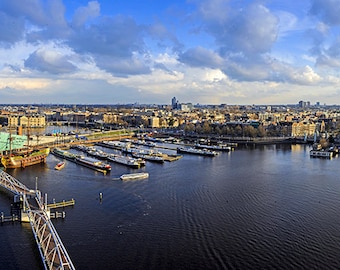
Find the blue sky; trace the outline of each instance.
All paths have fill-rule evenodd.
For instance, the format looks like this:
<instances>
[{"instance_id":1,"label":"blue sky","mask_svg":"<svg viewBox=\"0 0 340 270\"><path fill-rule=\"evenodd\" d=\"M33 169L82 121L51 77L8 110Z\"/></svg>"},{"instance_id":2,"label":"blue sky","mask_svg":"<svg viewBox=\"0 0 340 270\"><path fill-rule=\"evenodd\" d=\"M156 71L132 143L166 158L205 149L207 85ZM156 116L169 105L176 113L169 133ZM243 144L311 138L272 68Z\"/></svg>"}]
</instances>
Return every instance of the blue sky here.
<instances>
[{"instance_id":1,"label":"blue sky","mask_svg":"<svg viewBox=\"0 0 340 270\"><path fill-rule=\"evenodd\" d=\"M179 101L206 104L295 104L300 100L330 104L340 104L340 0L288 0L284 1L216 0L161 1L151 0L138 1L112 0L94 1L50 0L0 0L0 103L56 103L107 104L146 103L169 104L174 95Z\"/></svg>"}]
</instances>

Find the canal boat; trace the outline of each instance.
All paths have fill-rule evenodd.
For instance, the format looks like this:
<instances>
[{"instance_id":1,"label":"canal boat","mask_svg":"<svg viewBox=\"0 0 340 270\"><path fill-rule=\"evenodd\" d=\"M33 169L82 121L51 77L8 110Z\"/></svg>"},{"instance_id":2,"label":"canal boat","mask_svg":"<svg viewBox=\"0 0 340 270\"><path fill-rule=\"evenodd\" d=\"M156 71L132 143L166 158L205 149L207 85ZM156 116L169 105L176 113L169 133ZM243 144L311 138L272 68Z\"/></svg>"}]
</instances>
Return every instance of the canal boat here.
<instances>
[{"instance_id":1,"label":"canal boat","mask_svg":"<svg viewBox=\"0 0 340 270\"><path fill-rule=\"evenodd\" d=\"M331 159L333 156L333 152L331 151L326 150L322 149L320 150L310 150L310 157L314 157L325 158Z\"/></svg>"},{"instance_id":2,"label":"canal boat","mask_svg":"<svg viewBox=\"0 0 340 270\"><path fill-rule=\"evenodd\" d=\"M96 170L101 172L106 173L111 171L111 165L107 163L105 163L97 159L91 158L92 157L78 156L80 157L76 157L75 162L78 164L82 165L91 169Z\"/></svg>"},{"instance_id":3,"label":"canal boat","mask_svg":"<svg viewBox=\"0 0 340 270\"><path fill-rule=\"evenodd\" d=\"M149 174L146 172L139 172L141 173L137 173L125 174L121 175L120 178L122 180L130 180L145 179L149 177Z\"/></svg>"},{"instance_id":4,"label":"canal boat","mask_svg":"<svg viewBox=\"0 0 340 270\"><path fill-rule=\"evenodd\" d=\"M107 159L113 162L124 165L134 168L139 168L141 167L141 163L136 159L132 157L120 155L112 154L107 156Z\"/></svg>"},{"instance_id":5,"label":"canal boat","mask_svg":"<svg viewBox=\"0 0 340 270\"><path fill-rule=\"evenodd\" d=\"M149 154L144 153L139 151L133 151L135 152L131 152L132 157L136 158L140 158L145 160L148 161L158 163L164 163L164 158L160 156Z\"/></svg>"},{"instance_id":6,"label":"canal boat","mask_svg":"<svg viewBox=\"0 0 340 270\"><path fill-rule=\"evenodd\" d=\"M206 149L196 149L191 147L187 148L183 147L178 147L177 150L178 153L182 153L198 155L213 157L217 155L219 154L217 152Z\"/></svg>"},{"instance_id":7,"label":"canal boat","mask_svg":"<svg viewBox=\"0 0 340 270\"><path fill-rule=\"evenodd\" d=\"M227 145L213 145L201 144L199 143L195 145L195 148L200 149L206 149L214 151L225 151L225 152L233 150L232 149L232 147Z\"/></svg>"},{"instance_id":8,"label":"canal boat","mask_svg":"<svg viewBox=\"0 0 340 270\"><path fill-rule=\"evenodd\" d=\"M69 152L65 150L63 150L59 148L54 148L51 153L56 156L58 157L72 161L76 161L75 160L77 156L78 155Z\"/></svg>"}]
</instances>

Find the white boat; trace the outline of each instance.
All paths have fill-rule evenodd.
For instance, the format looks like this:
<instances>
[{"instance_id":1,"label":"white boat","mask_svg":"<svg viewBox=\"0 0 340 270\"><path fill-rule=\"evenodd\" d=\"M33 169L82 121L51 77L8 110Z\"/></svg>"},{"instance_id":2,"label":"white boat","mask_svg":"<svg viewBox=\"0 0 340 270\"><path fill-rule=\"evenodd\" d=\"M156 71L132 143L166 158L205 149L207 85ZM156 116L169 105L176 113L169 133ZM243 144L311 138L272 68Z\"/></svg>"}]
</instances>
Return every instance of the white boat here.
<instances>
[{"instance_id":1,"label":"white boat","mask_svg":"<svg viewBox=\"0 0 340 270\"><path fill-rule=\"evenodd\" d=\"M232 149L232 147L227 145L213 145L199 144L199 143L195 145L196 148L201 149L205 149L219 151L231 151Z\"/></svg>"},{"instance_id":2,"label":"white boat","mask_svg":"<svg viewBox=\"0 0 340 270\"><path fill-rule=\"evenodd\" d=\"M217 152L206 149L198 149L190 147L188 148L182 147L178 147L177 150L178 153L184 153L198 155L214 157L215 156L219 154Z\"/></svg>"},{"instance_id":3,"label":"white boat","mask_svg":"<svg viewBox=\"0 0 340 270\"><path fill-rule=\"evenodd\" d=\"M131 180L144 179L149 177L149 174L146 172L140 172L142 173L137 173L125 174L121 175L120 178L122 180Z\"/></svg>"},{"instance_id":4,"label":"white boat","mask_svg":"<svg viewBox=\"0 0 340 270\"><path fill-rule=\"evenodd\" d=\"M333 156L333 152L325 150L310 150L310 156L313 157L329 158L332 158Z\"/></svg>"},{"instance_id":5,"label":"white boat","mask_svg":"<svg viewBox=\"0 0 340 270\"><path fill-rule=\"evenodd\" d=\"M134 168L139 168L141 167L141 163L136 159L128 156L117 155L115 154L110 154L112 155L108 155L107 158L108 160L121 164Z\"/></svg>"}]
</instances>

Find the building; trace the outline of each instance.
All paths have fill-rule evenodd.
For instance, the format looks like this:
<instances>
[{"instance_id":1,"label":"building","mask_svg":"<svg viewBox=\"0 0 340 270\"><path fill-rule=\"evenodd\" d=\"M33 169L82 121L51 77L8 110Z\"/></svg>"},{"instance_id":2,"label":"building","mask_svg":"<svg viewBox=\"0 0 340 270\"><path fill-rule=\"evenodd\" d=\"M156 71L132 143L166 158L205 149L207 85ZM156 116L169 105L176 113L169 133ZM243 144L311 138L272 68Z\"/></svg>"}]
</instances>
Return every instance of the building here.
<instances>
[{"instance_id":1,"label":"building","mask_svg":"<svg viewBox=\"0 0 340 270\"><path fill-rule=\"evenodd\" d=\"M149 127L154 128L158 128L160 125L160 119L157 117L150 117L149 120Z\"/></svg>"},{"instance_id":2,"label":"building","mask_svg":"<svg viewBox=\"0 0 340 270\"><path fill-rule=\"evenodd\" d=\"M292 124L292 136L313 136L316 130L316 125L315 123L305 122L296 122Z\"/></svg>"},{"instance_id":3,"label":"building","mask_svg":"<svg viewBox=\"0 0 340 270\"><path fill-rule=\"evenodd\" d=\"M178 109L178 104L179 106L178 99L177 101L176 97L173 97L171 101L172 107L172 109Z\"/></svg>"},{"instance_id":4,"label":"building","mask_svg":"<svg viewBox=\"0 0 340 270\"><path fill-rule=\"evenodd\" d=\"M46 125L46 118L44 115L40 115L36 114L34 115L28 115L30 116L22 115L9 115L8 118L8 126L13 127L26 127L32 128L45 127Z\"/></svg>"}]
</instances>

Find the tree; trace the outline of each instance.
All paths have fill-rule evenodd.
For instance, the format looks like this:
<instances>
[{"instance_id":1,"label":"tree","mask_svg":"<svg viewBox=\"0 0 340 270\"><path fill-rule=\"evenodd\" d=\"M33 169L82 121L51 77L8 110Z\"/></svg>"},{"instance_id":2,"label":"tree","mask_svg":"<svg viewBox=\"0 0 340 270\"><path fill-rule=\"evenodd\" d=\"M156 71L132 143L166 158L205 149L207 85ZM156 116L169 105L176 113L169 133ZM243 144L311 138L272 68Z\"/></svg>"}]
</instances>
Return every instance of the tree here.
<instances>
[{"instance_id":1,"label":"tree","mask_svg":"<svg viewBox=\"0 0 340 270\"><path fill-rule=\"evenodd\" d=\"M264 127L262 126L264 125L260 125L257 129L257 136L260 137L265 137L266 135L266 131Z\"/></svg>"},{"instance_id":2,"label":"tree","mask_svg":"<svg viewBox=\"0 0 340 270\"><path fill-rule=\"evenodd\" d=\"M208 134L210 134L212 130L212 129L209 123L207 122L208 121L204 122L202 129L203 127L203 133Z\"/></svg>"},{"instance_id":3,"label":"tree","mask_svg":"<svg viewBox=\"0 0 340 270\"><path fill-rule=\"evenodd\" d=\"M252 126L248 125L250 126L244 126L244 135L250 137L254 137L252 138L256 137L257 133L256 129Z\"/></svg>"}]
</instances>

